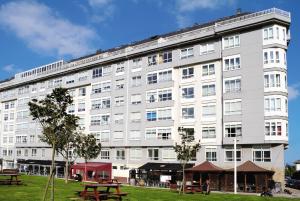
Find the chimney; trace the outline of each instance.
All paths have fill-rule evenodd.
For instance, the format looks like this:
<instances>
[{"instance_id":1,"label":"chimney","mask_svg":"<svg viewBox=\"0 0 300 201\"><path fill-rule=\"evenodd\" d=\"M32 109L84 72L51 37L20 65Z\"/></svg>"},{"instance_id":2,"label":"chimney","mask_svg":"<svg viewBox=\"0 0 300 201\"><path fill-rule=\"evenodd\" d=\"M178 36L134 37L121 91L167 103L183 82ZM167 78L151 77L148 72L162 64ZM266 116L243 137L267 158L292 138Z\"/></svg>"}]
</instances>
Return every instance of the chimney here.
<instances>
[{"instance_id":1,"label":"chimney","mask_svg":"<svg viewBox=\"0 0 300 201\"><path fill-rule=\"evenodd\" d=\"M240 8L239 7L236 11L236 15L238 15L242 13L242 9Z\"/></svg>"}]
</instances>

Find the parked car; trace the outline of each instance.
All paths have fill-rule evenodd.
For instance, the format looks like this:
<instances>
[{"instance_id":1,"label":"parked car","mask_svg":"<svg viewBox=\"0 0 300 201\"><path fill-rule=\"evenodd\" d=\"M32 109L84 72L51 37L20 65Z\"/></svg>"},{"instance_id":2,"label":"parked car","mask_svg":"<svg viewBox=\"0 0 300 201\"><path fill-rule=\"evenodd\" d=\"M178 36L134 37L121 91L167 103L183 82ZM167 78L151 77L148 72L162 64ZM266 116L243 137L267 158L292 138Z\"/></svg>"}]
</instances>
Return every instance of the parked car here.
<instances>
[{"instance_id":1,"label":"parked car","mask_svg":"<svg viewBox=\"0 0 300 201\"><path fill-rule=\"evenodd\" d=\"M300 191L300 180L295 180L294 185L294 187L292 188L299 189Z\"/></svg>"}]
</instances>

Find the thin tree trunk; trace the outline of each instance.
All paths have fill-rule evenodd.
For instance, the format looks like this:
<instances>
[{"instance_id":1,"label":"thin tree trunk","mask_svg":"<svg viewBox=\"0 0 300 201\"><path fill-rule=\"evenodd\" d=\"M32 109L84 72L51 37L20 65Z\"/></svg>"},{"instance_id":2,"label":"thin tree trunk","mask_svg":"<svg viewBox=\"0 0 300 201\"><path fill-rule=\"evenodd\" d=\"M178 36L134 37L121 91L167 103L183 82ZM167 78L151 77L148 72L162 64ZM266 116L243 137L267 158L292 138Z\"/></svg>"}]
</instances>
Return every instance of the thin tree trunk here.
<instances>
[{"instance_id":1,"label":"thin tree trunk","mask_svg":"<svg viewBox=\"0 0 300 201\"><path fill-rule=\"evenodd\" d=\"M182 182L180 188L179 194L183 193L184 195L185 191L185 171L184 173L185 169L185 164L182 164L183 170L183 175Z\"/></svg>"},{"instance_id":2,"label":"thin tree trunk","mask_svg":"<svg viewBox=\"0 0 300 201\"><path fill-rule=\"evenodd\" d=\"M55 149L55 145L53 145L52 152L52 163L50 171L50 173L46 186L44 193L43 200L44 201L46 200L48 189L52 178L54 173L54 163Z\"/></svg>"},{"instance_id":3,"label":"thin tree trunk","mask_svg":"<svg viewBox=\"0 0 300 201\"><path fill-rule=\"evenodd\" d=\"M65 167L65 183L67 184L68 183L69 169L69 162L68 158L69 156L67 152L66 157L65 161L66 159Z\"/></svg>"},{"instance_id":4,"label":"thin tree trunk","mask_svg":"<svg viewBox=\"0 0 300 201\"><path fill-rule=\"evenodd\" d=\"M87 160L85 160L85 172L84 173L85 181L87 181Z\"/></svg>"},{"instance_id":5,"label":"thin tree trunk","mask_svg":"<svg viewBox=\"0 0 300 201\"><path fill-rule=\"evenodd\" d=\"M51 197L51 201L54 201L54 181L55 177L54 168L53 171L52 180L52 184Z\"/></svg>"}]
</instances>

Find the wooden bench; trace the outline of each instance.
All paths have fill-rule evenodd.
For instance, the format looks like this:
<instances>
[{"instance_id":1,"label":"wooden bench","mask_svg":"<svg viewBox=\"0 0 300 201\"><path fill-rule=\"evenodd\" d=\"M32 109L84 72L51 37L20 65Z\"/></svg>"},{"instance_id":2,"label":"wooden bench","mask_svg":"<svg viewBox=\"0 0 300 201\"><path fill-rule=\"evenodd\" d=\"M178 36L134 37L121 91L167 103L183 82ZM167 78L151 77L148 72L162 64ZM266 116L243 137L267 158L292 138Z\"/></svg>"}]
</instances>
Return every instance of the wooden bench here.
<instances>
[{"instance_id":1,"label":"wooden bench","mask_svg":"<svg viewBox=\"0 0 300 201\"><path fill-rule=\"evenodd\" d=\"M14 184L19 185L21 182L22 181L18 179L18 176L20 176L18 172L18 169L4 169L4 171L3 169L1 173L0 171L0 176L3 176L10 177L10 179L0 179L0 184L11 184L9 185Z\"/></svg>"}]
</instances>

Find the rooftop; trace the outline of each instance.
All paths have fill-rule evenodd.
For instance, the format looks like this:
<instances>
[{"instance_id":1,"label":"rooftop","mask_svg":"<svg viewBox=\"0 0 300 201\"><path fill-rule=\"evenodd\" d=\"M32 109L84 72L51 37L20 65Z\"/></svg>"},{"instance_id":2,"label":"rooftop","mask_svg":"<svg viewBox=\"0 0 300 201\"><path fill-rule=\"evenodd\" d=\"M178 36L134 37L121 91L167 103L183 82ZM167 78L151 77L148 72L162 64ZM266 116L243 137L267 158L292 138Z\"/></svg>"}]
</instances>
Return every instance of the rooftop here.
<instances>
[{"instance_id":1,"label":"rooftop","mask_svg":"<svg viewBox=\"0 0 300 201\"><path fill-rule=\"evenodd\" d=\"M15 75L15 79L9 79L3 80L5 81L0 81L0 87L7 87L6 83L9 84L14 84L14 80L22 78L22 82L25 79L32 80L38 76L43 75L50 74L56 71L61 71L67 69L71 69L88 63L92 63L101 60L123 54L129 54L141 49L161 43L174 41L188 36L193 36L205 31L213 30L219 27L232 24L236 22L239 22L265 15L274 14L274 13L287 18L290 18L290 13L276 8L269 9L257 12L245 12L225 17L212 21L201 24L197 24L197 23L192 26L181 29L165 34L159 35L155 35L140 41L136 41L128 44L120 45L120 46L105 50L97 50L95 53L81 57L65 62L63 60L59 61L20 73ZM47 68L49 65L50 69L49 70L38 72L39 69ZM54 68L50 66L54 66L52 65L57 65L58 67Z\"/></svg>"}]
</instances>

